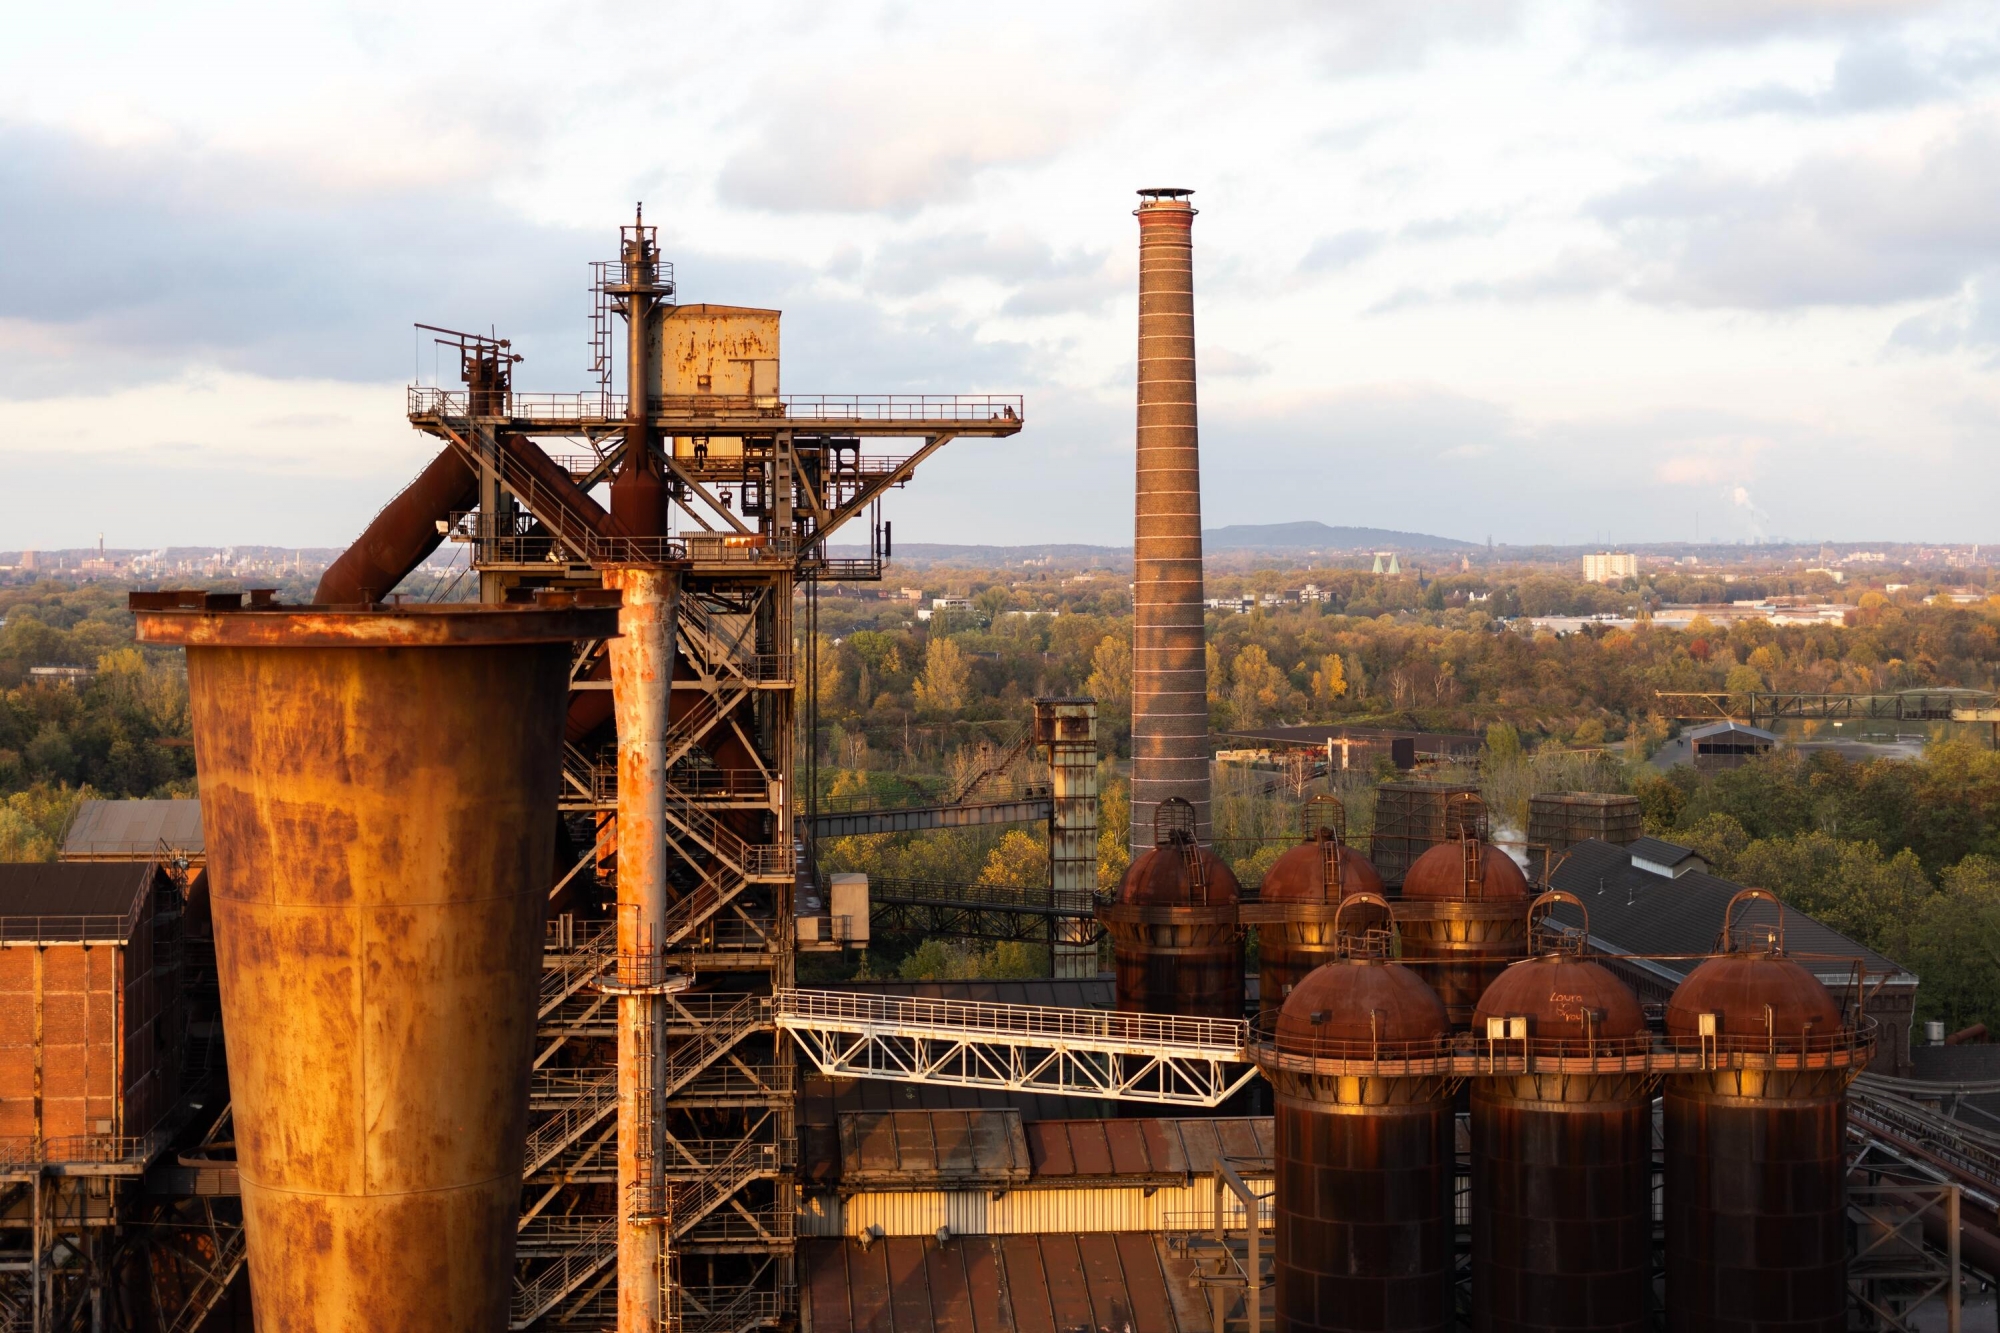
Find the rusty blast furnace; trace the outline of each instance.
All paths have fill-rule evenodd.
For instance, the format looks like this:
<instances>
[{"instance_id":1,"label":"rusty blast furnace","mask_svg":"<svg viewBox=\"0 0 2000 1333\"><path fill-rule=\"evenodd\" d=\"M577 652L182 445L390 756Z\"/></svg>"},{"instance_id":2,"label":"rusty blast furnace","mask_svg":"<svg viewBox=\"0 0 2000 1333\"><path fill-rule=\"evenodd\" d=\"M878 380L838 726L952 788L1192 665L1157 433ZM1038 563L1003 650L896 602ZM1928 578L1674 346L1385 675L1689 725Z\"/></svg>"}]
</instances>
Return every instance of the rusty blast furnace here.
<instances>
[{"instance_id":1,"label":"rusty blast furnace","mask_svg":"<svg viewBox=\"0 0 2000 1333\"><path fill-rule=\"evenodd\" d=\"M1178 189L1140 190L1140 270L1137 381L1135 552L1131 825L1135 858L1151 848L1144 835L1152 831L1155 809L1168 798L1180 798L1194 810L1194 841L1206 847L1211 837L1207 691L1193 307L1190 191Z\"/></svg>"}]
</instances>

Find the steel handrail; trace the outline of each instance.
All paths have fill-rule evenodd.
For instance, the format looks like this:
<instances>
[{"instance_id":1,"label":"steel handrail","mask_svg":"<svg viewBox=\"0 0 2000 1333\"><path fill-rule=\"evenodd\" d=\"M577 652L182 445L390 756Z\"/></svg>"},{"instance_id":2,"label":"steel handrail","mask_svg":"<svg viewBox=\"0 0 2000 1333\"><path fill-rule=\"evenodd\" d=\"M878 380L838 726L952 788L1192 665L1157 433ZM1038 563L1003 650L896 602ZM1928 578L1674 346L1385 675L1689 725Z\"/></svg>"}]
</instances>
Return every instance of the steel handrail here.
<instances>
[{"instance_id":1,"label":"steel handrail","mask_svg":"<svg viewBox=\"0 0 2000 1333\"><path fill-rule=\"evenodd\" d=\"M837 1023L870 1029L921 1028L945 1031L953 1035L1039 1039L1055 1043L1114 1047L1121 1051L1158 1050L1179 1054L1212 1053L1219 1058L1240 1059L1246 1044L1248 1024L1240 1020L1133 1014L1068 1007L863 995L847 992L786 988L773 993L778 1021Z\"/></svg>"}]
</instances>

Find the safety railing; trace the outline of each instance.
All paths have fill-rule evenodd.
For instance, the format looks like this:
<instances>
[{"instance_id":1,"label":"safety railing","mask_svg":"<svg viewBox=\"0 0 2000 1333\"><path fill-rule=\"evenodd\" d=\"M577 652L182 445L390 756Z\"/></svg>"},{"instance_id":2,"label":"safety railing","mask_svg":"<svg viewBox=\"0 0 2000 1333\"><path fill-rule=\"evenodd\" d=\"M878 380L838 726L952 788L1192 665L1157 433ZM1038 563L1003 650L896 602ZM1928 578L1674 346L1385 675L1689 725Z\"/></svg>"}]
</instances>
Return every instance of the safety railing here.
<instances>
[{"instance_id":1,"label":"safety railing","mask_svg":"<svg viewBox=\"0 0 2000 1333\"><path fill-rule=\"evenodd\" d=\"M1242 1020L1132 1014L1078 1008L866 995L840 991L781 989L773 997L780 1026L826 1025L862 1029L934 1030L971 1037L996 1036L1138 1054L1169 1052L1240 1061L1250 1026Z\"/></svg>"},{"instance_id":2,"label":"safety railing","mask_svg":"<svg viewBox=\"0 0 2000 1333\"><path fill-rule=\"evenodd\" d=\"M18 915L0 916L0 941L27 943L122 943L129 939L136 926L138 911L121 915ZM142 903L151 895L141 895Z\"/></svg>"},{"instance_id":3,"label":"safety railing","mask_svg":"<svg viewBox=\"0 0 2000 1333\"><path fill-rule=\"evenodd\" d=\"M610 1111L617 1101L617 1081L615 1071L607 1071L578 1090L577 1094L531 1130L527 1140L523 1178L533 1175L546 1166L572 1142Z\"/></svg>"},{"instance_id":4,"label":"safety railing","mask_svg":"<svg viewBox=\"0 0 2000 1333\"><path fill-rule=\"evenodd\" d=\"M655 418L670 421L675 417L698 420L740 416L749 421L768 419L811 424L817 422L1017 424L1023 420L1024 399L1018 394L968 394L936 395L893 394L671 395L656 397L651 404ZM502 402L507 417L522 421L601 423L625 420L628 400L625 394L585 391L573 393L512 392ZM427 386L408 386L406 394L407 415L421 419L464 419L469 417L470 399L466 391Z\"/></svg>"},{"instance_id":5,"label":"safety railing","mask_svg":"<svg viewBox=\"0 0 2000 1333\"><path fill-rule=\"evenodd\" d=\"M49 1166L112 1166L132 1168L142 1167L161 1151L166 1141L163 1133L157 1131L144 1135L132 1136L97 1134L56 1136L39 1140L26 1136L0 1137L0 1173L15 1172Z\"/></svg>"},{"instance_id":6,"label":"safety railing","mask_svg":"<svg viewBox=\"0 0 2000 1333\"><path fill-rule=\"evenodd\" d=\"M1494 1018L1491 1032L1446 1034L1414 1041L1381 1040L1371 1036L1324 1033L1279 1027L1277 1011L1267 1010L1252 1023L1247 1051L1259 1065L1300 1073L1366 1074L1384 1077L1471 1077L1533 1073L1687 1073L1729 1070L1802 1071L1859 1069L1874 1050L1876 1023L1871 1018L1824 1032L1745 1034L1663 1035L1651 1032L1616 1038L1581 1036L1542 1038L1530 1036L1524 1019Z\"/></svg>"},{"instance_id":7,"label":"safety railing","mask_svg":"<svg viewBox=\"0 0 2000 1333\"><path fill-rule=\"evenodd\" d=\"M617 1249L617 1223L614 1217L602 1221L578 1239L575 1245L530 1279L515 1284L509 1328L524 1329L545 1315L615 1257Z\"/></svg>"}]
</instances>

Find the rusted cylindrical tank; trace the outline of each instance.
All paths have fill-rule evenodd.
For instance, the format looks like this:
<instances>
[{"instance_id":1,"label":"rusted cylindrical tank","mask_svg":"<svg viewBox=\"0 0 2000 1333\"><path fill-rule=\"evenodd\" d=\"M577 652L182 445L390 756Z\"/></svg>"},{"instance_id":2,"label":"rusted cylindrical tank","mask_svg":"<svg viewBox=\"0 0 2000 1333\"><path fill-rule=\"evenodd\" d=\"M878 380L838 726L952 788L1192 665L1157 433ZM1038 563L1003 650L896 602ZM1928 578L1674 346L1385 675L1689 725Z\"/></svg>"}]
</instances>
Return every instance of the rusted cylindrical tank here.
<instances>
[{"instance_id":1,"label":"rusted cylindrical tank","mask_svg":"<svg viewBox=\"0 0 2000 1333\"><path fill-rule=\"evenodd\" d=\"M1140 227L1137 385L1131 807L1134 857L1142 856L1156 806L1170 797L1185 800L1195 812L1195 842L1205 846L1210 838L1209 748L1191 235L1194 212L1186 189L1147 189L1136 212Z\"/></svg>"},{"instance_id":2,"label":"rusted cylindrical tank","mask_svg":"<svg viewBox=\"0 0 2000 1333\"><path fill-rule=\"evenodd\" d=\"M1321 800L1309 804L1304 813L1308 824L1305 841L1283 853L1267 871L1254 902L1245 902L1238 917L1244 924L1257 926L1259 941L1259 1007L1275 1009L1305 976L1333 959L1337 950L1332 919L1342 899L1355 893L1382 894L1384 883L1369 860L1345 842L1343 813L1336 802Z\"/></svg>"},{"instance_id":3,"label":"rusted cylindrical tank","mask_svg":"<svg viewBox=\"0 0 2000 1333\"><path fill-rule=\"evenodd\" d=\"M1497 1073L1471 1080L1473 1325L1484 1333L1528 1333L1543 1330L1637 1333L1644 1327L1651 1247L1652 1077L1643 1066L1651 1041L1637 996L1606 967L1564 944L1508 967L1478 1001L1472 1029ZM1567 894L1545 894L1534 907L1576 899Z\"/></svg>"},{"instance_id":4,"label":"rusted cylindrical tank","mask_svg":"<svg viewBox=\"0 0 2000 1333\"><path fill-rule=\"evenodd\" d=\"M1425 964L1419 968L1443 1000L1455 1026L1468 1025L1480 995L1511 963L1525 956L1527 938L1528 880L1512 859L1478 835L1478 824L1465 825L1474 834L1436 845L1419 857L1405 875L1396 913L1405 959Z\"/></svg>"},{"instance_id":5,"label":"rusted cylindrical tank","mask_svg":"<svg viewBox=\"0 0 2000 1333\"><path fill-rule=\"evenodd\" d=\"M1116 1007L1119 1011L1237 1019L1244 1017L1244 960L1238 915L1239 883L1225 862L1193 841L1193 815L1186 802L1171 797L1156 810L1156 845L1132 862L1113 902L1096 910L1113 943Z\"/></svg>"},{"instance_id":6,"label":"rusted cylindrical tank","mask_svg":"<svg viewBox=\"0 0 2000 1333\"><path fill-rule=\"evenodd\" d=\"M1451 1200L1454 1162L1448 1022L1442 1002L1415 971L1351 941L1346 953L1297 984L1278 1012L1260 1015L1251 1053L1275 1091L1275 1241L1276 1327L1283 1333L1359 1333L1363 1330L1444 1330L1452 1327L1453 1250ZM1371 904L1387 919L1387 904L1373 894L1351 896L1340 910L1344 921L1354 919L1358 905Z\"/></svg>"},{"instance_id":7,"label":"rusted cylindrical tank","mask_svg":"<svg viewBox=\"0 0 2000 1333\"><path fill-rule=\"evenodd\" d=\"M1771 1329L1834 1333L1846 1328L1845 1088L1873 1052L1872 1022L1846 1014L1813 974L1783 952L1782 909L1765 890L1747 890L1731 902L1728 921L1749 898L1767 899L1778 929L1755 944L1723 937L1727 951L1700 964L1676 989L1665 1012L1668 1040L1681 1054L1700 1056L1702 1071L1670 1075L1664 1093L1666 1296L1669 1328L1681 1333L1757 1333Z\"/></svg>"},{"instance_id":8,"label":"rusted cylindrical tank","mask_svg":"<svg viewBox=\"0 0 2000 1333\"><path fill-rule=\"evenodd\" d=\"M616 611L568 606L229 609L240 597L135 593L141 641L185 644L255 1317L262 1333L398 1330L498 1331L507 1327L545 903L551 868L570 641L615 634Z\"/></svg>"}]
</instances>

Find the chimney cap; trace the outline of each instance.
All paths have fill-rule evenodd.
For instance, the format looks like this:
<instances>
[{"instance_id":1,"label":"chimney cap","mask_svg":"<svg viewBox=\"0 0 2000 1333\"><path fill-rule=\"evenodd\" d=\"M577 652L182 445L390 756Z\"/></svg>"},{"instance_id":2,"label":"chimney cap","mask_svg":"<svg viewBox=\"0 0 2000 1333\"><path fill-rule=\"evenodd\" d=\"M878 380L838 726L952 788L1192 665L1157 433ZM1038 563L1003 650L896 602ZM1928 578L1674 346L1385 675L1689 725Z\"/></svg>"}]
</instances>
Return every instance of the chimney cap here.
<instances>
[{"instance_id":1,"label":"chimney cap","mask_svg":"<svg viewBox=\"0 0 2000 1333\"><path fill-rule=\"evenodd\" d=\"M1152 187L1139 189L1137 193L1153 202L1183 202L1192 196L1194 190L1175 187Z\"/></svg>"}]
</instances>

